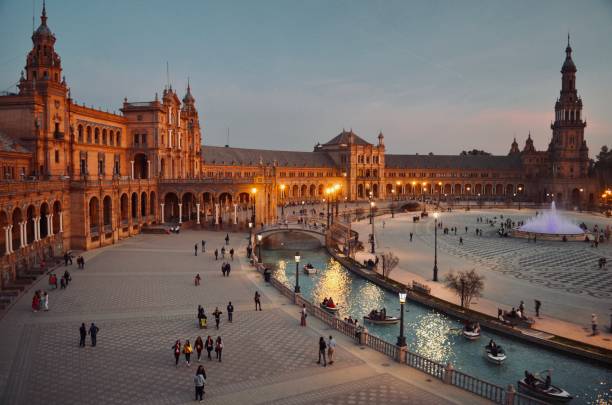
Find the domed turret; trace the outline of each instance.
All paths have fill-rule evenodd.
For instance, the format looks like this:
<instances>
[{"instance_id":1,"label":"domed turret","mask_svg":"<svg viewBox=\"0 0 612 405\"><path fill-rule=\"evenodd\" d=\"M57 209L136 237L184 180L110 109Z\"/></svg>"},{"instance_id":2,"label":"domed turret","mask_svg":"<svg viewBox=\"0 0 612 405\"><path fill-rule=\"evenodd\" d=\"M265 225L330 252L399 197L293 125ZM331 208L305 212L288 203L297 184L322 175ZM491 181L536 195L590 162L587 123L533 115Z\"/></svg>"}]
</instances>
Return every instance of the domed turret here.
<instances>
[{"instance_id":1,"label":"domed turret","mask_svg":"<svg viewBox=\"0 0 612 405\"><path fill-rule=\"evenodd\" d=\"M187 90L185 95L183 99L183 103L187 105L192 105L195 103L195 99L191 93L190 88L190 83L188 78Z\"/></svg>"}]
</instances>

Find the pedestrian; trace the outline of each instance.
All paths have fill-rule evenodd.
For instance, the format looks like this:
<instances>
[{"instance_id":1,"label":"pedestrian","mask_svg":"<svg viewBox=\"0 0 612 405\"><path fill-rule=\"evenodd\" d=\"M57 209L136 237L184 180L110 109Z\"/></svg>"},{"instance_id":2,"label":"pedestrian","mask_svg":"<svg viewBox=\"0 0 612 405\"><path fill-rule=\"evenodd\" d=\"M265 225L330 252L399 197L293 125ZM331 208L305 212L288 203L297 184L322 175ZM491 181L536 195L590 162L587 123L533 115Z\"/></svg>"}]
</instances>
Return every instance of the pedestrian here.
<instances>
[{"instance_id":1,"label":"pedestrian","mask_svg":"<svg viewBox=\"0 0 612 405\"><path fill-rule=\"evenodd\" d=\"M229 245L230 237L229 239L229 234L226 234L225 240L225 244L228 245Z\"/></svg>"},{"instance_id":2,"label":"pedestrian","mask_svg":"<svg viewBox=\"0 0 612 405\"><path fill-rule=\"evenodd\" d=\"M202 336L198 336L195 341L194 345L196 350L197 356L197 360L199 364L201 357L201 355L202 351L204 347L204 343L201 337Z\"/></svg>"},{"instance_id":3,"label":"pedestrian","mask_svg":"<svg viewBox=\"0 0 612 405\"><path fill-rule=\"evenodd\" d=\"M257 311L259 307L260 312L262 310L261 307L260 295L258 291L256 291L254 296L255 308L256 312Z\"/></svg>"},{"instance_id":4,"label":"pedestrian","mask_svg":"<svg viewBox=\"0 0 612 405\"><path fill-rule=\"evenodd\" d=\"M201 278L199 274L200 273L196 274L195 279L195 286L199 286L200 284Z\"/></svg>"},{"instance_id":5,"label":"pedestrian","mask_svg":"<svg viewBox=\"0 0 612 405\"><path fill-rule=\"evenodd\" d=\"M91 346L94 347L96 346L97 342L97 333L99 332L99 328L92 322L89 329L89 333L91 340Z\"/></svg>"},{"instance_id":6,"label":"pedestrian","mask_svg":"<svg viewBox=\"0 0 612 405\"><path fill-rule=\"evenodd\" d=\"M212 360L211 353L214 347L214 342L211 336L209 335L206 340L205 344L205 348L207 352L207 354L208 360Z\"/></svg>"},{"instance_id":7,"label":"pedestrian","mask_svg":"<svg viewBox=\"0 0 612 405\"><path fill-rule=\"evenodd\" d=\"M196 257L198 252L198 247L197 242L194 247L194 253Z\"/></svg>"},{"instance_id":8,"label":"pedestrian","mask_svg":"<svg viewBox=\"0 0 612 405\"><path fill-rule=\"evenodd\" d=\"M229 277L231 270L231 266L229 262L227 263L226 264L226 276Z\"/></svg>"},{"instance_id":9,"label":"pedestrian","mask_svg":"<svg viewBox=\"0 0 612 405\"><path fill-rule=\"evenodd\" d=\"M205 240L201 240L201 249L203 254L205 252L205 248L206 242Z\"/></svg>"},{"instance_id":10,"label":"pedestrian","mask_svg":"<svg viewBox=\"0 0 612 405\"><path fill-rule=\"evenodd\" d=\"M301 310L300 311L300 325L305 327L306 325L306 319L307 315L306 306L304 303L303 306Z\"/></svg>"},{"instance_id":11,"label":"pedestrian","mask_svg":"<svg viewBox=\"0 0 612 405\"><path fill-rule=\"evenodd\" d=\"M222 313L223 312L219 311L218 307L216 307L214 312L213 313L214 318L215 316L216 329L219 329L220 319L220 317Z\"/></svg>"},{"instance_id":12,"label":"pedestrian","mask_svg":"<svg viewBox=\"0 0 612 405\"><path fill-rule=\"evenodd\" d=\"M68 266L69 258L69 256L67 252L64 255L65 266Z\"/></svg>"},{"instance_id":13,"label":"pedestrian","mask_svg":"<svg viewBox=\"0 0 612 405\"><path fill-rule=\"evenodd\" d=\"M189 367L190 367L190 358L191 354L193 351L193 349L188 339L187 339L184 344L183 347L183 353L185 357L186 366Z\"/></svg>"},{"instance_id":14,"label":"pedestrian","mask_svg":"<svg viewBox=\"0 0 612 405\"><path fill-rule=\"evenodd\" d=\"M181 349L181 345L180 340L176 340L174 345L172 347L175 360L175 365L178 369L178 365L180 357Z\"/></svg>"},{"instance_id":15,"label":"pedestrian","mask_svg":"<svg viewBox=\"0 0 612 405\"><path fill-rule=\"evenodd\" d=\"M203 366L200 365L198 368L194 377L195 391L195 400L203 403L204 388L206 380L206 375Z\"/></svg>"},{"instance_id":16,"label":"pedestrian","mask_svg":"<svg viewBox=\"0 0 612 405\"><path fill-rule=\"evenodd\" d=\"M541 303L538 299L534 300L535 306L536 317L538 317L540 316L539 313L541 307Z\"/></svg>"},{"instance_id":17,"label":"pedestrian","mask_svg":"<svg viewBox=\"0 0 612 405\"><path fill-rule=\"evenodd\" d=\"M247 246L247 258L250 259L252 254L252 250L253 250L251 246Z\"/></svg>"},{"instance_id":18,"label":"pedestrian","mask_svg":"<svg viewBox=\"0 0 612 405\"><path fill-rule=\"evenodd\" d=\"M221 250L221 255L224 260L225 257L225 251L226 253L225 247L222 247Z\"/></svg>"},{"instance_id":19,"label":"pedestrian","mask_svg":"<svg viewBox=\"0 0 612 405\"><path fill-rule=\"evenodd\" d=\"M234 250L235 249L231 248L229 253L230 253L231 260L233 261L234 255Z\"/></svg>"},{"instance_id":20,"label":"pedestrian","mask_svg":"<svg viewBox=\"0 0 612 405\"><path fill-rule=\"evenodd\" d=\"M594 336L598 334L598 323L597 316L593 313L591 318L592 330L592 335Z\"/></svg>"},{"instance_id":21,"label":"pedestrian","mask_svg":"<svg viewBox=\"0 0 612 405\"><path fill-rule=\"evenodd\" d=\"M336 341L330 334L328 344L328 357L329 363L331 366L334 362L334 357L336 345Z\"/></svg>"},{"instance_id":22,"label":"pedestrian","mask_svg":"<svg viewBox=\"0 0 612 405\"><path fill-rule=\"evenodd\" d=\"M521 300L519 305L519 309L521 313L521 315L522 313L524 317L525 315L525 311L524 302Z\"/></svg>"},{"instance_id":23,"label":"pedestrian","mask_svg":"<svg viewBox=\"0 0 612 405\"><path fill-rule=\"evenodd\" d=\"M83 322L79 329L80 336L80 340L79 347L85 347L85 343L87 332L86 326Z\"/></svg>"},{"instance_id":24,"label":"pedestrian","mask_svg":"<svg viewBox=\"0 0 612 405\"><path fill-rule=\"evenodd\" d=\"M65 281L66 287L68 286L70 281L71 281L71 277L70 273L66 270L63 277L64 277Z\"/></svg>"},{"instance_id":25,"label":"pedestrian","mask_svg":"<svg viewBox=\"0 0 612 405\"><path fill-rule=\"evenodd\" d=\"M221 269L223 277L227 276L226 275L226 264L224 261L221 266Z\"/></svg>"},{"instance_id":26,"label":"pedestrian","mask_svg":"<svg viewBox=\"0 0 612 405\"><path fill-rule=\"evenodd\" d=\"M216 358L217 358L219 362L222 362L222 356L223 344L222 340L220 336L218 336L216 340L215 345Z\"/></svg>"},{"instance_id":27,"label":"pedestrian","mask_svg":"<svg viewBox=\"0 0 612 405\"><path fill-rule=\"evenodd\" d=\"M461 236L459 239L459 244L462 245L463 245L463 239Z\"/></svg>"},{"instance_id":28,"label":"pedestrian","mask_svg":"<svg viewBox=\"0 0 612 405\"><path fill-rule=\"evenodd\" d=\"M413 234L411 231L409 235L410 237L410 242L412 242L413 238Z\"/></svg>"},{"instance_id":29,"label":"pedestrian","mask_svg":"<svg viewBox=\"0 0 612 405\"><path fill-rule=\"evenodd\" d=\"M38 311L40 307L40 296L38 291L36 291L32 299L32 308L33 312L38 312Z\"/></svg>"},{"instance_id":30,"label":"pedestrian","mask_svg":"<svg viewBox=\"0 0 612 405\"><path fill-rule=\"evenodd\" d=\"M218 260L218 256L219 254L218 249L215 249L214 253L215 257L215 260Z\"/></svg>"},{"instance_id":31,"label":"pedestrian","mask_svg":"<svg viewBox=\"0 0 612 405\"><path fill-rule=\"evenodd\" d=\"M43 311L48 311L49 309L49 296L47 292L45 291L42 295L41 302L41 307L45 310Z\"/></svg>"},{"instance_id":32,"label":"pedestrian","mask_svg":"<svg viewBox=\"0 0 612 405\"><path fill-rule=\"evenodd\" d=\"M227 306L228 322L232 323L233 321L233 314L234 308L231 302L231 300Z\"/></svg>"},{"instance_id":33,"label":"pedestrian","mask_svg":"<svg viewBox=\"0 0 612 405\"><path fill-rule=\"evenodd\" d=\"M326 358L326 352L327 346L324 338L321 336L319 340L319 357L317 363L318 364L322 363L321 362L321 358L323 358L324 367L326 367L327 363Z\"/></svg>"}]
</instances>

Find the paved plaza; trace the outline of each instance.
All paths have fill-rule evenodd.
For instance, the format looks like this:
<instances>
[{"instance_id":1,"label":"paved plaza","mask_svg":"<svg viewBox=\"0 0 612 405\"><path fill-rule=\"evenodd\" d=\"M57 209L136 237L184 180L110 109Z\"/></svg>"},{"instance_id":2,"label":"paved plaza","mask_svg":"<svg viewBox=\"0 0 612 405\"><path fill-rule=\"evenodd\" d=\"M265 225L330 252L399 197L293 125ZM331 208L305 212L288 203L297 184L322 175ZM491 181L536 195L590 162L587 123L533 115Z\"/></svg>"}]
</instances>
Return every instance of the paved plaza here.
<instances>
[{"instance_id":1,"label":"paved plaza","mask_svg":"<svg viewBox=\"0 0 612 405\"><path fill-rule=\"evenodd\" d=\"M515 307L523 300L529 315L533 315L533 299L539 299L542 303L542 314L581 326L580 338L587 335L585 328L590 329L591 314L596 312L602 329L609 325L612 297L612 267L608 263L608 270L598 268L598 259L604 257L612 264L612 242L601 243L597 249L584 242L572 242L540 241L528 243L526 239L500 238L497 233L501 215L514 221L523 220L535 215L535 210L522 210L482 210L442 212L439 218L445 228L458 227L457 235L450 231L447 236L438 228L438 263L440 280L451 270L475 269L486 277L484 297L475 304L474 308L480 311L479 305L488 300L491 304L490 312L495 316L497 307L508 309ZM434 221L432 216L413 224L412 215L402 214L392 218L388 216L376 218L375 224L379 251L390 250L400 257L400 262L392 277L404 282L419 278L432 281L434 250ZM585 222L591 228L595 223L601 227L612 226L612 219L581 213L561 212L577 223ZM362 240L372 231L367 221L361 221L354 226ZM455 296L441 290L441 284L429 283L434 291L454 300ZM609 336L601 335L602 345L611 346ZM497 219L497 226L490 226L485 219ZM475 228L483 230L483 236L475 236ZM409 241L409 232L414 233L413 242ZM547 321L543 319L537 323L541 325ZM480 217L486 222L477 222Z\"/></svg>"},{"instance_id":2,"label":"paved plaza","mask_svg":"<svg viewBox=\"0 0 612 405\"><path fill-rule=\"evenodd\" d=\"M386 357L370 350L361 350L348 339L335 333L339 344L336 363L329 368L316 365L317 337L331 332L313 318L308 328L298 327L298 310L272 288L262 283L260 276L244 263L245 235L231 234L231 245L237 252L230 277L221 277L220 264L211 253L215 247L221 248L225 233L186 231L178 235L140 235L113 246L85 253L85 271L69 265L73 280L67 290L50 291L50 312L32 313L30 306L31 292L21 298L0 322L0 403L13 404L130 404L134 403L163 404L187 403L193 400L193 378L198 362L187 368L182 358L180 367L175 369L171 346L176 339L190 339L192 343L198 335L224 338L223 362L202 360L207 372L206 403L225 404L328 404L405 403L448 404L481 401L467 393L431 380L424 374L393 363ZM234 322L229 324L224 313L219 332L211 324L206 331L196 328L196 306L202 304L209 315L217 305L223 313L229 300L235 305ZM94 321L100 329L97 346L79 348L79 324ZM263 293L263 311L254 311L252 298L256 289ZM194 256L194 243L207 239L207 253ZM202 277L202 286L194 287L193 278L198 271ZM46 279L38 282L33 288L47 288Z\"/></svg>"}]
</instances>

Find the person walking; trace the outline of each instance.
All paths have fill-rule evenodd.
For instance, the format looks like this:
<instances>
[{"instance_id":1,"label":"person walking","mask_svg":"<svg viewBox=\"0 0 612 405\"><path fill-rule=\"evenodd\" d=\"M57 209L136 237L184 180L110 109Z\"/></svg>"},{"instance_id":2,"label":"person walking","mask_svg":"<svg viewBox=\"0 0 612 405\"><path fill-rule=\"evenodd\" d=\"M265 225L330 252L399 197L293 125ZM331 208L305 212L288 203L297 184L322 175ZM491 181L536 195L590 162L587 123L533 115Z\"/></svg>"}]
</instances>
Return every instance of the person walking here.
<instances>
[{"instance_id":1,"label":"person walking","mask_svg":"<svg viewBox=\"0 0 612 405\"><path fill-rule=\"evenodd\" d=\"M175 365L178 369L178 367L181 351L181 344L180 339L178 340L176 340L174 345L172 347L175 360Z\"/></svg>"},{"instance_id":2,"label":"person walking","mask_svg":"<svg viewBox=\"0 0 612 405\"><path fill-rule=\"evenodd\" d=\"M229 234L226 234L225 240L225 244L228 245L229 245L229 243L230 239Z\"/></svg>"},{"instance_id":3,"label":"person walking","mask_svg":"<svg viewBox=\"0 0 612 405\"><path fill-rule=\"evenodd\" d=\"M226 264L226 276L229 277L231 270L231 266L229 262L227 263Z\"/></svg>"},{"instance_id":4,"label":"person walking","mask_svg":"<svg viewBox=\"0 0 612 405\"><path fill-rule=\"evenodd\" d=\"M40 307L41 298L40 297L40 293L37 291L36 291L32 299L32 311L37 313Z\"/></svg>"},{"instance_id":5,"label":"person walking","mask_svg":"<svg viewBox=\"0 0 612 405\"><path fill-rule=\"evenodd\" d=\"M196 350L197 356L197 362L199 363L201 359L201 354L203 350L204 346L204 343L201 337L202 336L198 336L195 341L194 345Z\"/></svg>"},{"instance_id":6,"label":"person walking","mask_svg":"<svg viewBox=\"0 0 612 405\"><path fill-rule=\"evenodd\" d=\"M223 344L222 340L220 336L218 336L216 340L215 345L216 358L217 358L219 362L222 362L222 356Z\"/></svg>"},{"instance_id":7,"label":"person walking","mask_svg":"<svg viewBox=\"0 0 612 405\"><path fill-rule=\"evenodd\" d=\"M207 354L208 360L212 360L211 353L213 351L214 347L214 342L211 336L209 335L206 340L205 344L205 348L207 352Z\"/></svg>"},{"instance_id":8,"label":"person walking","mask_svg":"<svg viewBox=\"0 0 612 405\"><path fill-rule=\"evenodd\" d=\"M198 272L198 274L196 274L194 281L195 282L195 286L199 286L200 285L201 277Z\"/></svg>"},{"instance_id":9,"label":"person walking","mask_svg":"<svg viewBox=\"0 0 612 405\"><path fill-rule=\"evenodd\" d=\"M68 266L69 258L69 254L66 252L64 255L65 266Z\"/></svg>"},{"instance_id":10,"label":"person walking","mask_svg":"<svg viewBox=\"0 0 612 405\"><path fill-rule=\"evenodd\" d=\"M329 337L328 344L328 357L329 363L331 366L334 362L334 357L335 353L336 343L335 339L330 335Z\"/></svg>"},{"instance_id":11,"label":"person walking","mask_svg":"<svg viewBox=\"0 0 612 405\"><path fill-rule=\"evenodd\" d=\"M214 312L213 313L214 318L215 316L216 329L219 329L220 319L220 317L222 313L223 312L219 311L218 307L216 307Z\"/></svg>"},{"instance_id":12,"label":"person walking","mask_svg":"<svg viewBox=\"0 0 612 405\"><path fill-rule=\"evenodd\" d=\"M194 252L195 256L197 256L198 250L198 245L197 242L194 246Z\"/></svg>"},{"instance_id":13,"label":"person walking","mask_svg":"<svg viewBox=\"0 0 612 405\"><path fill-rule=\"evenodd\" d=\"M201 240L201 249L202 253L205 253L205 248L206 242L205 240Z\"/></svg>"},{"instance_id":14,"label":"person walking","mask_svg":"<svg viewBox=\"0 0 612 405\"><path fill-rule=\"evenodd\" d=\"M233 248L231 248L229 252L230 254L231 260L232 262L234 257L234 253L235 253Z\"/></svg>"},{"instance_id":15,"label":"person walking","mask_svg":"<svg viewBox=\"0 0 612 405\"><path fill-rule=\"evenodd\" d=\"M591 317L592 333L593 336L598 335L598 321L597 316L593 313Z\"/></svg>"},{"instance_id":16,"label":"person walking","mask_svg":"<svg viewBox=\"0 0 612 405\"><path fill-rule=\"evenodd\" d=\"M411 231L409 235L410 239L410 242L412 242L413 238L413 234Z\"/></svg>"},{"instance_id":17,"label":"person walking","mask_svg":"<svg viewBox=\"0 0 612 405\"><path fill-rule=\"evenodd\" d=\"M300 325L304 327L306 326L306 319L307 315L306 306L304 303L303 306L300 311Z\"/></svg>"},{"instance_id":18,"label":"person walking","mask_svg":"<svg viewBox=\"0 0 612 405\"><path fill-rule=\"evenodd\" d=\"M260 312L262 310L261 307L261 299L260 295L258 291L256 291L255 294L254 298L255 306L255 310L257 311L259 307Z\"/></svg>"},{"instance_id":19,"label":"person walking","mask_svg":"<svg viewBox=\"0 0 612 405\"><path fill-rule=\"evenodd\" d=\"M230 301L227 306L228 322L232 323L233 321L233 316L234 308L231 302L232 301Z\"/></svg>"},{"instance_id":20,"label":"person walking","mask_svg":"<svg viewBox=\"0 0 612 405\"><path fill-rule=\"evenodd\" d=\"M221 255L222 259L225 259L225 254L226 252L225 247L222 247L221 250Z\"/></svg>"},{"instance_id":21,"label":"person walking","mask_svg":"<svg viewBox=\"0 0 612 405\"><path fill-rule=\"evenodd\" d=\"M317 363L318 364L322 363L321 362L321 357L323 360L324 366L325 368L327 364L326 357L326 352L327 346L324 338L321 336L319 340L319 357Z\"/></svg>"},{"instance_id":22,"label":"person walking","mask_svg":"<svg viewBox=\"0 0 612 405\"><path fill-rule=\"evenodd\" d=\"M538 299L534 300L535 305L535 309L536 317L538 317L540 316L539 313L541 307L541 303L540 300L536 300Z\"/></svg>"},{"instance_id":23,"label":"person walking","mask_svg":"<svg viewBox=\"0 0 612 405\"><path fill-rule=\"evenodd\" d=\"M91 340L91 346L94 347L96 346L97 342L97 335L99 331L99 328L92 322L89 329L89 333Z\"/></svg>"},{"instance_id":24,"label":"person walking","mask_svg":"<svg viewBox=\"0 0 612 405\"><path fill-rule=\"evenodd\" d=\"M522 315L525 316L526 316L525 313L525 308L524 303L521 299L519 306L519 309Z\"/></svg>"},{"instance_id":25,"label":"person walking","mask_svg":"<svg viewBox=\"0 0 612 405\"><path fill-rule=\"evenodd\" d=\"M44 311L48 311L49 309L49 296L47 292L46 291L42 294L41 301L41 307Z\"/></svg>"},{"instance_id":26,"label":"person walking","mask_svg":"<svg viewBox=\"0 0 612 405\"><path fill-rule=\"evenodd\" d=\"M66 287L68 286L70 281L71 281L71 277L70 273L66 270L63 277L64 277L66 285Z\"/></svg>"},{"instance_id":27,"label":"person walking","mask_svg":"<svg viewBox=\"0 0 612 405\"><path fill-rule=\"evenodd\" d=\"M183 353L185 357L186 366L189 367L190 367L190 360L191 354L193 351L193 349L188 339L185 342L184 346L183 344Z\"/></svg>"},{"instance_id":28,"label":"person walking","mask_svg":"<svg viewBox=\"0 0 612 405\"><path fill-rule=\"evenodd\" d=\"M85 342L87 334L87 330L85 325L83 322L79 329L80 336L80 340L79 347L85 347Z\"/></svg>"},{"instance_id":29,"label":"person walking","mask_svg":"<svg viewBox=\"0 0 612 405\"><path fill-rule=\"evenodd\" d=\"M225 262L223 262L221 266L222 276L225 277L226 275L226 269Z\"/></svg>"},{"instance_id":30,"label":"person walking","mask_svg":"<svg viewBox=\"0 0 612 405\"><path fill-rule=\"evenodd\" d=\"M206 380L206 375L204 369L201 364L198 368L194 377L195 391L195 401L203 402L204 388Z\"/></svg>"},{"instance_id":31,"label":"person walking","mask_svg":"<svg viewBox=\"0 0 612 405\"><path fill-rule=\"evenodd\" d=\"M461 236L459 239L459 244L462 245L463 245L463 239Z\"/></svg>"},{"instance_id":32,"label":"person walking","mask_svg":"<svg viewBox=\"0 0 612 405\"><path fill-rule=\"evenodd\" d=\"M218 256L219 254L218 249L215 249L214 253L215 259L216 260L218 260Z\"/></svg>"}]
</instances>

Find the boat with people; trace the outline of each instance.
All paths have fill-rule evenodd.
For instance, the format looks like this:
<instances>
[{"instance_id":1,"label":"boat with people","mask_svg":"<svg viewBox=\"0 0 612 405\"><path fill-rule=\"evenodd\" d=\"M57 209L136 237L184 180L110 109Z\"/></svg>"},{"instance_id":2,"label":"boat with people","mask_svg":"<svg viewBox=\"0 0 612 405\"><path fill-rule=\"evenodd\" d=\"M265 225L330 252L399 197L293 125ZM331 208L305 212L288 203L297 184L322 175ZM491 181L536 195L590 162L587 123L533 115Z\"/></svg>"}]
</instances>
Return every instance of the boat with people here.
<instances>
[{"instance_id":1,"label":"boat with people","mask_svg":"<svg viewBox=\"0 0 612 405\"><path fill-rule=\"evenodd\" d=\"M375 324L384 325L388 325L397 324L400 320L399 318L386 315L386 309L382 308L380 311L376 309L372 310L369 314L363 317L365 322L369 322Z\"/></svg>"},{"instance_id":2,"label":"boat with people","mask_svg":"<svg viewBox=\"0 0 612 405\"><path fill-rule=\"evenodd\" d=\"M540 376L537 377L525 369L525 377L518 381L519 392L545 401L549 403L568 403L574 398L571 394L562 388L552 385L551 380L551 370L547 370L540 372ZM544 381L541 377L546 374Z\"/></svg>"},{"instance_id":3,"label":"boat with people","mask_svg":"<svg viewBox=\"0 0 612 405\"><path fill-rule=\"evenodd\" d=\"M327 296L320 304L320 308L329 312L333 314L337 313L339 310L338 306L336 305L331 297L327 298Z\"/></svg>"},{"instance_id":4,"label":"boat with people","mask_svg":"<svg viewBox=\"0 0 612 405\"><path fill-rule=\"evenodd\" d=\"M471 340L476 340L480 338L481 334L481 330L480 326L478 322L472 322L466 321L466 322L462 331L462 334L466 339Z\"/></svg>"},{"instance_id":5,"label":"boat with people","mask_svg":"<svg viewBox=\"0 0 612 405\"><path fill-rule=\"evenodd\" d=\"M303 268L304 273L308 275L312 275L317 273L318 271L311 263L307 263Z\"/></svg>"},{"instance_id":6,"label":"boat with people","mask_svg":"<svg viewBox=\"0 0 612 405\"><path fill-rule=\"evenodd\" d=\"M485 348L485 355L488 361L497 364L502 364L507 358L504 349L498 345L491 339L489 343Z\"/></svg>"}]
</instances>

